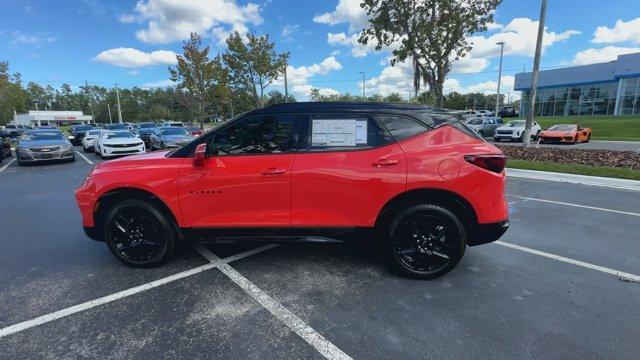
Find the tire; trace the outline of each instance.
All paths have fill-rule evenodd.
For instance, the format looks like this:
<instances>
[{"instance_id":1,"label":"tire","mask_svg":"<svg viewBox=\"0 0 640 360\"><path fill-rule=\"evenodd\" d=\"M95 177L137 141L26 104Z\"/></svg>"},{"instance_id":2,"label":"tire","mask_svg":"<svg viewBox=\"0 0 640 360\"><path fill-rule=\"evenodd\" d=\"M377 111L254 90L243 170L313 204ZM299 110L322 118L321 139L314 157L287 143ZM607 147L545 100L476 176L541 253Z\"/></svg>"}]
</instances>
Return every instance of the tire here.
<instances>
[{"instance_id":1,"label":"tire","mask_svg":"<svg viewBox=\"0 0 640 360\"><path fill-rule=\"evenodd\" d=\"M583 142L588 143L589 143L591 135L592 134L588 134L586 140Z\"/></svg>"},{"instance_id":2,"label":"tire","mask_svg":"<svg viewBox=\"0 0 640 360\"><path fill-rule=\"evenodd\" d=\"M520 136L518 140L516 141L523 142L524 140L524 131Z\"/></svg>"},{"instance_id":3,"label":"tire","mask_svg":"<svg viewBox=\"0 0 640 360\"><path fill-rule=\"evenodd\" d=\"M536 135L534 136L534 140L537 141L539 140L539 135L541 131L539 131L541 130L537 131Z\"/></svg>"},{"instance_id":4,"label":"tire","mask_svg":"<svg viewBox=\"0 0 640 360\"><path fill-rule=\"evenodd\" d=\"M467 233L461 221L449 210L441 206L423 203L414 205L398 213L389 223L384 234L391 266L402 275L423 279L432 279L443 275L455 268L464 255L466 245Z\"/></svg>"},{"instance_id":5,"label":"tire","mask_svg":"<svg viewBox=\"0 0 640 360\"><path fill-rule=\"evenodd\" d=\"M578 137L577 133L572 142L572 144L576 144L578 141L579 135Z\"/></svg>"},{"instance_id":6,"label":"tire","mask_svg":"<svg viewBox=\"0 0 640 360\"><path fill-rule=\"evenodd\" d=\"M109 249L120 261L129 266L141 268L155 267L164 263L173 255L176 245L176 234L170 218L162 209L152 203L138 199L126 199L115 204L107 211L102 225L103 237Z\"/></svg>"}]
</instances>

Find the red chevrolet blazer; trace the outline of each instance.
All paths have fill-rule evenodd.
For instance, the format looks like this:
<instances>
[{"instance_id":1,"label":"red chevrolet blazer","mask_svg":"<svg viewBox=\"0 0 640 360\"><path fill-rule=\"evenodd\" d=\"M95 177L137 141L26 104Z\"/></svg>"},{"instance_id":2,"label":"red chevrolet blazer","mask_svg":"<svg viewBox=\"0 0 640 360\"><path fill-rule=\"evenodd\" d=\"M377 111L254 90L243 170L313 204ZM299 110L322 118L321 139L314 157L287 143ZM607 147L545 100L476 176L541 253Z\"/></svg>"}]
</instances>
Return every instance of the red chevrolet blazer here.
<instances>
[{"instance_id":1,"label":"red chevrolet blazer","mask_svg":"<svg viewBox=\"0 0 640 360\"><path fill-rule=\"evenodd\" d=\"M100 163L89 173L83 185L75 193L86 234L93 239L105 242L116 257L128 265L142 267L159 265L170 258L178 242L230 240L244 241L267 240L278 241L329 238L341 240L356 237L384 245L393 266L403 274L423 278L433 278L452 270L462 258L466 247L496 241L508 228L508 209L504 194L505 178L505 156L495 147L480 138L449 111L429 106L369 103L295 103L274 105L243 114L176 150L151 152Z\"/></svg>"}]
</instances>

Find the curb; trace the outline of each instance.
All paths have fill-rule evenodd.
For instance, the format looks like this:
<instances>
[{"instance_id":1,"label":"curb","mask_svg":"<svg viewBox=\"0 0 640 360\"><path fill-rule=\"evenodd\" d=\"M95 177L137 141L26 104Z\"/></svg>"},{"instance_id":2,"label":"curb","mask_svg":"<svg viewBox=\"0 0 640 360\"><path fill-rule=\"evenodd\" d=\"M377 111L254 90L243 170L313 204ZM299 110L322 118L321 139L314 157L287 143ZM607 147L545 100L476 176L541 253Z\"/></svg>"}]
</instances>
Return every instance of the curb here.
<instances>
[{"instance_id":1,"label":"curb","mask_svg":"<svg viewBox=\"0 0 640 360\"><path fill-rule=\"evenodd\" d=\"M532 179L539 180L561 182L585 185L611 188L636 191L640 191L640 181L632 180L592 176L570 174L553 172L507 168L506 171L508 177Z\"/></svg>"}]
</instances>

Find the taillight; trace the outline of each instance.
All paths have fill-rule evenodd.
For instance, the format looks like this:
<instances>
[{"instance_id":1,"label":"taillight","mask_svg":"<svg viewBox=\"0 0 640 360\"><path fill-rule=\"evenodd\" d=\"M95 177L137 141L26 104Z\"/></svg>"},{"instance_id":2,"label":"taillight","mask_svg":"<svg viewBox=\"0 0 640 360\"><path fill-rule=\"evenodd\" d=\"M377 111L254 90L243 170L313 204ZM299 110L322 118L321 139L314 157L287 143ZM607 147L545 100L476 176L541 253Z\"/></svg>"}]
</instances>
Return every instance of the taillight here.
<instances>
[{"instance_id":1,"label":"taillight","mask_svg":"<svg viewBox=\"0 0 640 360\"><path fill-rule=\"evenodd\" d=\"M501 155L465 155L464 157L466 161L477 166L496 173L501 173L506 165L506 160L507 160L505 155L499 154Z\"/></svg>"}]
</instances>

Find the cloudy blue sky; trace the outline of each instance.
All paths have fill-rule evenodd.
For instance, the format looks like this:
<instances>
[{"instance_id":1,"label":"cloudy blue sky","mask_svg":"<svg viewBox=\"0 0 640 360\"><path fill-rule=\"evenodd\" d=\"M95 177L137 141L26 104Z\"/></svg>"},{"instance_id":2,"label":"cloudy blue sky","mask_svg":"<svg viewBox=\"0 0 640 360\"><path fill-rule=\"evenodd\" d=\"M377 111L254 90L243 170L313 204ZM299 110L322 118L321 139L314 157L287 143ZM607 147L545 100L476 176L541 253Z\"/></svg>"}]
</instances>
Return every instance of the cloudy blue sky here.
<instances>
[{"instance_id":1,"label":"cloudy blue sky","mask_svg":"<svg viewBox=\"0 0 640 360\"><path fill-rule=\"evenodd\" d=\"M9 60L13 71L19 71L25 80L58 87L65 82L75 86L88 82L108 87L116 83L123 87L143 87L162 86L169 83L167 67L175 62L175 53L180 52L181 42L193 31L203 34L214 52L224 51L224 39L231 30L269 34L279 50L291 52L289 75L292 92L303 100L311 88L319 88L324 93L360 91L359 72L364 71L367 78L367 92L386 94L397 91L406 96L412 89L411 71L404 63L391 68L388 59L389 53L357 45L357 31L368 21L357 0L141 0L137 1L61 0L0 0L0 60ZM613 60L619 54L640 51L640 0L549 0L542 69ZM512 88L514 74L525 68L531 70L540 0L505 0L498 9L489 31L471 36L475 47L468 56L456 63L446 83L446 91L472 91L495 92L499 51L496 41L506 41L503 83Z\"/></svg>"}]
</instances>

